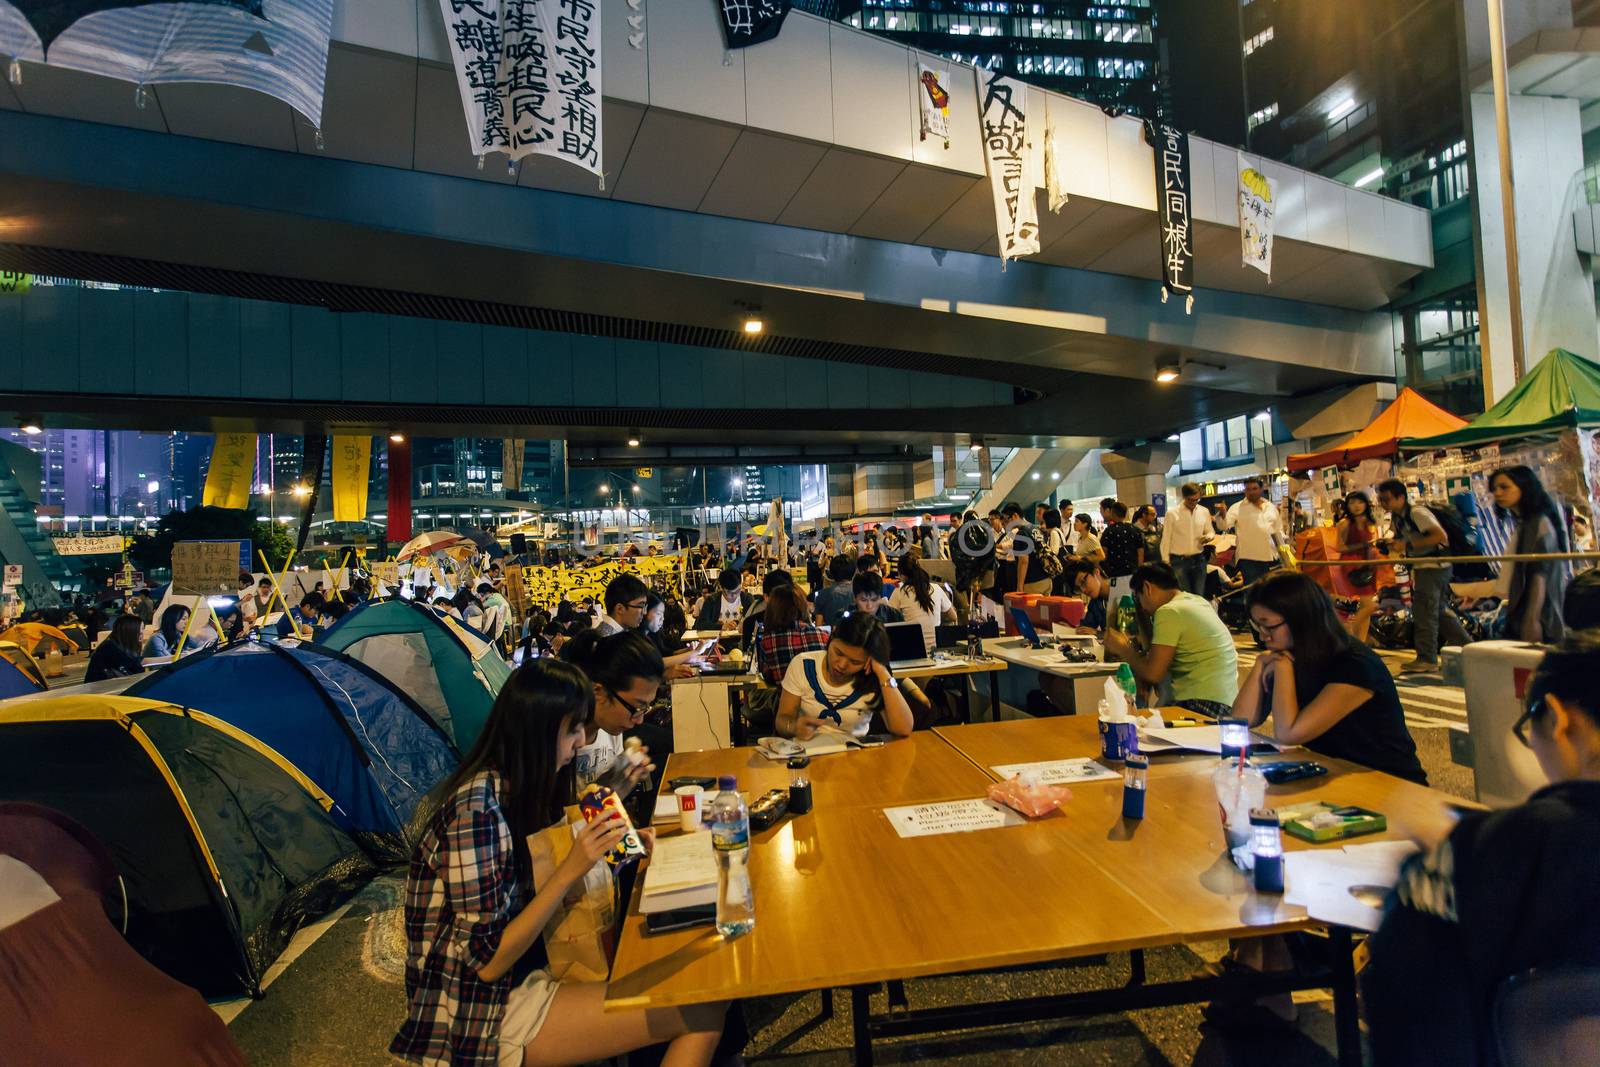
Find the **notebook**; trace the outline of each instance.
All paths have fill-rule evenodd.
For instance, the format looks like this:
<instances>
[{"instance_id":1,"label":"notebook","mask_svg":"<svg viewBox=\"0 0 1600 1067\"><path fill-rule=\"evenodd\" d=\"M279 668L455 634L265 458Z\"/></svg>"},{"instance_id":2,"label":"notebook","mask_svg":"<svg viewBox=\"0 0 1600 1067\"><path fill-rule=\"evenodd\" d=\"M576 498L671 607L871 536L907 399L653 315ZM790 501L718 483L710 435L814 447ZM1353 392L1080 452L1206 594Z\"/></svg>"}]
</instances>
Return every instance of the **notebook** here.
<instances>
[{"instance_id":1,"label":"notebook","mask_svg":"<svg viewBox=\"0 0 1600 1067\"><path fill-rule=\"evenodd\" d=\"M716 903L718 870L709 830L695 833L662 836L657 840L646 872L638 910L643 914L670 911Z\"/></svg>"}]
</instances>

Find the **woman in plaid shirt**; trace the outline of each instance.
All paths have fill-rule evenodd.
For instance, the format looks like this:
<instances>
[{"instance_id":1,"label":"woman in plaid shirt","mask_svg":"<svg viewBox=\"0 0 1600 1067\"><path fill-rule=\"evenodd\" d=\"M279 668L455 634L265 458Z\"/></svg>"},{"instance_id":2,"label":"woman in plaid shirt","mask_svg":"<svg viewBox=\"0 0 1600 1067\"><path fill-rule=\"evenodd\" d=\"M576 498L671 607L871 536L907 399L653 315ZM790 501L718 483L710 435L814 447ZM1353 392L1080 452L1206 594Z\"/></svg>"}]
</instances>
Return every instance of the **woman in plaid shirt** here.
<instances>
[{"instance_id":1,"label":"woman in plaid shirt","mask_svg":"<svg viewBox=\"0 0 1600 1067\"><path fill-rule=\"evenodd\" d=\"M665 1067L709 1064L720 1037L725 1005L603 1014L603 984L559 981L551 975L541 935L568 895L623 835L624 825L617 819L590 822L576 836L573 850L547 885L533 886L526 837L565 818L563 808L574 802L573 759L593 715L593 690L584 673L568 663L539 659L523 666L508 679L475 746L441 792L445 798L411 859L404 910L409 947L406 973L409 1012L389 1050L410 1062L453 1067L514 1067L521 1064L582 1063L666 1041Z\"/></svg>"}]
</instances>

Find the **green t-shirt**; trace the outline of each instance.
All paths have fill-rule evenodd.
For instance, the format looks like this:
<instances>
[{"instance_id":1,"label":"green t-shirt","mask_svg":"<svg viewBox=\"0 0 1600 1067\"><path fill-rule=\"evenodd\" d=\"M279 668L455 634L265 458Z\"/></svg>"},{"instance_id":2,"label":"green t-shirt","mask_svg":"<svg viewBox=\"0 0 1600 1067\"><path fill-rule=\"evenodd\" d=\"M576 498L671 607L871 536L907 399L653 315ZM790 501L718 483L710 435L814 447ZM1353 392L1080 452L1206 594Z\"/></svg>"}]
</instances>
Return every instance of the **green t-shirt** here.
<instances>
[{"instance_id":1,"label":"green t-shirt","mask_svg":"<svg viewBox=\"0 0 1600 1067\"><path fill-rule=\"evenodd\" d=\"M1172 696L1175 701L1200 699L1232 705L1237 695L1239 682L1237 653L1232 636L1209 602L1191 593L1181 592L1156 611L1153 622L1152 644L1174 646L1175 652L1171 668Z\"/></svg>"}]
</instances>

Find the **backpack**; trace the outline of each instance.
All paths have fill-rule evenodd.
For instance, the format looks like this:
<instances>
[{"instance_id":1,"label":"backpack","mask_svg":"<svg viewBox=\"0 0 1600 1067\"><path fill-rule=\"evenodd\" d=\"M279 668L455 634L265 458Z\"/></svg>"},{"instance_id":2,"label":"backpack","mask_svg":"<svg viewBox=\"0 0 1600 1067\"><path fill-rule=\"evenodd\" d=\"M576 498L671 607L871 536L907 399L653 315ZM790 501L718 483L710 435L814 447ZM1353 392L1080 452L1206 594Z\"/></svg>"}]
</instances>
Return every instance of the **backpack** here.
<instances>
[{"instance_id":1,"label":"backpack","mask_svg":"<svg viewBox=\"0 0 1600 1067\"><path fill-rule=\"evenodd\" d=\"M1427 501L1420 504L1431 512L1447 535L1448 541L1446 552L1438 553L1454 556L1481 556L1482 552L1478 542L1477 531L1454 505L1446 501ZM1496 574L1487 562L1454 564L1452 580L1464 582L1493 580ZM1408 513L1406 522L1414 531L1417 527Z\"/></svg>"}]
</instances>

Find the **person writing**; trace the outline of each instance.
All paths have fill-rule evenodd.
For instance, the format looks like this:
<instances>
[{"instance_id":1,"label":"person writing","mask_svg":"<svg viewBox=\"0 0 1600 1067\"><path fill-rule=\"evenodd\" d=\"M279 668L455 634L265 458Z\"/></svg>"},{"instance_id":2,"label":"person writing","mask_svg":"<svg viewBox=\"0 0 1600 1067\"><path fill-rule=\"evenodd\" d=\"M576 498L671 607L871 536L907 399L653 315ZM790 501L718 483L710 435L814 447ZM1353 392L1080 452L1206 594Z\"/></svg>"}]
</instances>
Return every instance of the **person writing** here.
<instances>
[{"instance_id":1,"label":"person writing","mask_svg":"<svg viewBox=\"0 0 1600 1067\"><path fill-rule=\"evenodd\" d=\"M551 972L542 934L568 898L624 835L624 823L615 817L588 822L575 836L571 852L543 885L533 883L527 837L565 820L564 807L575 803L574 759L594 712L589 679L569 664L539 659L516 670L497 697L478 741L439 792L443 799L412 855L405 892L407 1014L388 1050L411 1063L490 1067L584 1062L667 1041L664 1064L709 1065L722 1035L726 1005L606 1012L604 984L558 980ZM653 832L639 830L647 850L653 848Z\"/></svg>"},{"instance_id":2,"label":"person writing","mask_svg":"<svg viewBox=\"0 0 1600 1067\"><path fill-rule=\"evenodd\" d=\"M1550 783L1516 807L1448 816L1415 833L1424 849L1404 864L1379 931L1368 941L1372 960L1362 975L1373 1062L1379 1067L1427 1063L1478 1065L1503 1063L1500 1041L1516 1038L1497 1032L1495 998L1505 983L1535 971L1600 967L1600 914L1592 905L1600 881L1600 688L1600 642L1594 634L1575 634L1558 650L1547 651L1528 684L1525 710L1512 730L1517 742L1530 748ZM1552 1051L1546 1058L1530 1054L1518 1062L1569 1063ZM1570 1012L1593 1016L1593 1003L1573 1003Z\"/></svg>"},{"instance_id":3,"label":"person writing","mask_svg":"<svg viewBox=\"0 0 1600 1067\"><path fill-rule=\"evenodd\" d=\"M696 618L695 630L700 631L738 631L754 597L742 590L743 576L740 570L729 568L722 569L716 582L720 590L720 596L706 595Z\"/></svg>"},{"instance_id":4,"label":"person writing","mask_svg":"<svg viewBox=\"0 0 1600 1067\"><path fill-rule=\"evenodd\" d=\"M881 731L903 738L913 733L914 716L896 681L887 669L890 642L882 624L869 614L852 613L835 626L824 651L802 653L792 659L784 675L775 724L778 734L807 741L825 726L855 737L868 734L875 719L881 723Z\"/></svg>"},{"instance_id":5,"label":"person writing","mask_svg":"<svg viewBox=\"0 0 1600 1067\"><path fill-rule=\"evenodd\" d=\"M1141 611L1153 620L1149 652L1141 653L1131 636L1109 627L1102 638L1108 654L1131 665L1135 677L1145 685L1158 686L1170 679L1173 703L1213 717L1227 716L1238 692L1237 651L1230 632L1206 599L1180 590L1175 572L1164 563L1142 564L1131 577L1132 592Z\"/></svg>"},{"instance_id":6,"label":"person writing","mask_svg":"<svg viewBox=\"0 0 1600 1067\"><path fill-rule=\"evenodd\" d=\"M190 613L190 608L179 604L170 604L162 613L159 626L146 642L142 654L145 659L174 657L205 646L192 635L184 636Z\"/></svg>"},{"instance_id":7,"label":"person writing","mask_svg":"<svg viewBox=\"0 0 1600 1067\"><path fill-rule=\"evenodd\" d=\"M1181 501L1178 507L1168 512L1161 534L1160 556L1176 571L1183 591L1203 596L1205 592L1206 563L1204 551L1215 538L1211 515L1200 505L1201 489L1196 483L1186 483L1180 489Z\"/></svg>"},{"instance_id":8,"label":"person writing","mask_svg":"<svg viewBox=\"0 0 1600 1067\"><path fill-rule=\"evenodd\" d=\"M1279 549L1285 536L1281 515L1275 505L1264 497L1264 483L1258 476L1245 479L1245 499L1233 505L1226 513L1226 527L1237 535L1235 558L1246 584L1253 584L1277 566L1280 558Z\"/></svg>"},{"instance_id":9,"label":"person writing","mask_svg":"<svg viewBox=\"0 0 1600 1067\"><path fill-rule=\"evenodd\" d=\"M579 789L595 781L626 797L655 767L648 761L636 764L624 758L624 732L655 733L644 726L644 717L659 692L666 670L660 654L640 632L628 631L605 637L592 627L570 638L559 651L560 659L578 666L592 683L594 712L587 731L587 739L573 760ZM670 745L654 735L655 745L645 742L645 751L670 752Z\"/></svg>"},{"instance_id":10,"label":"person writing","mask_svg":"<svg viewBox=\"0 0 1600 1067\"><path fill-rule=\"evenodd\" d=\"M1507 638L1535 643L1560 643L1565 627L1561 609L1565 591L1566 566L1556 561L1509 562L1509 579L1505 613ZM1517 466L1496 470L1489 480L1497 511L1515 516L1517 526L1513 552L1518 555L1559 553L1568 550L1562 520L1551 498L1529 466Z\"/></svg>"},{"instance_id":11,"label":"person writing","mask_svg":"<svg viewBox=\"0 0 1600 1067\"><path fill-rule=\"evenodd\" d=\"M1247 597L1252 626L1266 648L1240 688L1232 713L1256 726L1271 717L1274 738L1282 744L1296 745L1422 784L1427 784L1392 676L1376 653L1350 635L1339 620L1329 595L1309 576L1288 571L1257 582Z\"/></svg>"},{"instance_id":12,"label":"person writing","mask_svg":"<svg viewBox=\"0 0 1600 1067\"><path fill-rule=\"evenodd\" d=\"M1091 633L1096 634L1105 629L1108 613L1110 585L1097 563L1085 560L1078 560L1068 566L1062 576L1065 589L1086 602L1086 611L1077 630L1081 633Z\"/></svg>"},{"instance_id":13,"label":"person writing","mask_svg":"<svg viewBox=\"0 0 1600 1067\"><path fill-rule=\"evenodd\" d=\"M897 611L904 622L915 622L922 628L925 649L937 648L936 627L941 623L952 625L956 622L955 608L949 595L940 584L935 584L914 553L899 560L900 583L891 597L888 606L891 611Z\"/></svg>"}]
</instances>

